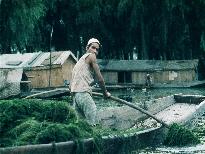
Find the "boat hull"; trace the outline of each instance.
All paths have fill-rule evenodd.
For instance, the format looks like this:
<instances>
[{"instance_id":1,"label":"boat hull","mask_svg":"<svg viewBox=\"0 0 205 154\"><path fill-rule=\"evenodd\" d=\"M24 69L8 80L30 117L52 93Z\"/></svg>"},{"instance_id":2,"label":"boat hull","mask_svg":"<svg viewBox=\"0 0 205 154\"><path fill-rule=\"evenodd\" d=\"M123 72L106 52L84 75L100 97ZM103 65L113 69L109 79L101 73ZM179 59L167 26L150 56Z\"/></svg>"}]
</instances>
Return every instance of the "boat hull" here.
<instances>
[{"instance_id":1,"label":"boat hull","mask_svg":"<svg viewBox=\"0 0 205 154\"><path fill-rule=\"evenodd\" d=\"M106 136L102 138L101 147L102 153L111 154L116 153L120 154L121 153L128 153L134 150L143 148L149 146L156 146L162 143L164 139L166 133L165 133L167 129L163 127L159 127L157 128L153 128L131 134L124 136ZM77 151L77 147L75 142L73 141L67 141L69 142L54 143L50 144L46 144L32 145L22 146L7 148L0 148L0 153L3 154L54 154L52 153L59 154L66 154L71 153L69 154L76 153ZM94 146L95 142L93 138L88 138L90 139L85 139L82 141L84 148L82 152L82 153L87 154L93 153L95 145Z\"/></svg>"}]
</instances>

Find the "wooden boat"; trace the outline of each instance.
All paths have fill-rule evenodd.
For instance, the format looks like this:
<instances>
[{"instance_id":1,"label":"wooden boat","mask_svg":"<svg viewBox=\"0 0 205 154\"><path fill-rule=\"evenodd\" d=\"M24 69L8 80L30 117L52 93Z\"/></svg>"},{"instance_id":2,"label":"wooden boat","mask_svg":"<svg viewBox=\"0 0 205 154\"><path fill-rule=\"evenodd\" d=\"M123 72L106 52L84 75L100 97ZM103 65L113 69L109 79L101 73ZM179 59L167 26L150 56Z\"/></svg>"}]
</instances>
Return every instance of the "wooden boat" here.
<instances>
[{"instance_id":1,"label":"wooden boat","mask_svg":"<svg viewBox=\"0 0 205 154\"><path fill-rule=\"evenodd\" d=\"M153 114L159 119L160 119L166 123L169 124L174 123L172 122L187 124L188 120L189 120L195 115L193 114L197 114L201 111L203 115L204 104L203 101L205 98L205 96L195 95L189 95L175 94L177 95L173 95L157 99L147 101L142 104L141 103L141 108L143 108L149 112ZM137 110L129 107L130 106L124 106L122 107L113 107L107 108L103 110L103 108L99 113L100 121L104 127L109 127L117 129L126 129L131 127L137 123L135 122L141 121L147 118L148 118L148 116Z\"/></svg>"},{"instance_id":2,"label":"wooden boat","mask_svg":"<svg viewBox=\"0 0 205 154\"><path fill-rule=\"evenodd\" d=\"M160 125L153 121L149 126L151 120L144 114L140 112L125 106L121 107L107 108L107 110L101 110L99 114L100 118L100 121L104 127L109 127L117 129L126 129L132 127L139 127L139 124L147 126L144 130L118 136L106 136L102 137L102 141L101 145L102 153L127 153L127 151L134 150L148 146L155 146L160 144L164 141L167 130L168 129ZM146 109L162 120L166 123L170 125L172 123L178 123L186 125L192 127L196 118L203 115L205 110L205 96L193 95L183 95L179 94L148 101L146 103ZM73 141L66 142L46 144L32 145L14 147L4 148L0 148L0 154L12 154L16 153L21 154L28 154L32 153L41 154L53 154L51 153L59 154L76 153L76 143ZM81 140L84 146L84 153L92 153L93 149L95 143L93 138ZM140 122L143 118L144 122Z\"/></svg>"}]
</instances>

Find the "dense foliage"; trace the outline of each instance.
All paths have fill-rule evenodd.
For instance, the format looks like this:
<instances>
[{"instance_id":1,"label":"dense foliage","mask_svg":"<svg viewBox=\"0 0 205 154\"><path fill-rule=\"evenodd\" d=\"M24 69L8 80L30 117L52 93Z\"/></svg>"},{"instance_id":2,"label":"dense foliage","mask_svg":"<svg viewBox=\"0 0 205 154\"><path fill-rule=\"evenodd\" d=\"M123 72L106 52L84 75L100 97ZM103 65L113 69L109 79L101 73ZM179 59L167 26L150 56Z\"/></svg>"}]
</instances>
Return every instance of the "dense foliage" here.
<instances>
[{"instance_id":1,"label":"dense foliage","mask_svg":"<svg viewBox=\"0 0 205 154\"><path fill-rule=\"evenodd\" d=\"M13 100L0 100L0 135L1 133L0 147L11 146L15 146L20 145L45 143L58 142L73 140L76 140L82 138L90 137L94 134L91 128L85 121L78 120L74 111L68 104L67 102L53 101L47 100L26 100L17 99Z\"/></svg>"},{"instance_id":2,"label":"dense foliage","mask_svg":"<svg viewBox=\"0 0 205 154\"><path fill-rule=\"evenodd\" d=\"M175 123L171 125L169 130L165 141L164 142L165 145L170 146L182 146L195 145L200 143L199 137L196 136L193 132L178 124Z\"/></svg>"},{"instance_id":3,"label":"dense foliage","mask_svg":"<svg viewBox=\"0 0 205 154\"><path fill-rule=\"evenodd\" d=\"M205 46L205 0L156 0L152 1L146 0L111 0L107 1L103 0L0 0L0 53L14 53L18 51L22 52L49 51L53 46L57 50L72 50L75 54L79 53L82 54L83 49L87 41L90 37L97 37L102 42L103 48L99 58L131 59L134 57L138 59L187 59L200 58L204 56Z\"/></svg>"},{"instance_id":4,"label":"dense foliage","mask_svg":"<svg viewBox=\"0 0 205 154\"><path fill-rule=\"evenodd\" d=\"M125 136L125 141L121 148L117 148L116 151L123 150L131 150L130 146L131 147L135 148L134 144L135 145L140 143L133 144L136 138L130 139L126 139L127 136L135 133L141 129L133 128L125 130L117 130L109 128L104 128L100 125L93 127L89 126L87 122L82 119L78 119L74 111L67 102L50 100L30 99L29 100L23 99L16 99L12 100L0 100L0 135L1 133L0 142L0 147L16 146L23 145L40 144L44 144L56 142L75 141L77 146L76 153L83 153L84 147L82 140L88 138L93 137L94 141L93 152L100 153L102 150L102 146L103 144L101 136L115 136L120 138L118 142L122 144L123 140ZM114 146L112 145L106 145L109 146Z\"/></svg>"}]
</instances>

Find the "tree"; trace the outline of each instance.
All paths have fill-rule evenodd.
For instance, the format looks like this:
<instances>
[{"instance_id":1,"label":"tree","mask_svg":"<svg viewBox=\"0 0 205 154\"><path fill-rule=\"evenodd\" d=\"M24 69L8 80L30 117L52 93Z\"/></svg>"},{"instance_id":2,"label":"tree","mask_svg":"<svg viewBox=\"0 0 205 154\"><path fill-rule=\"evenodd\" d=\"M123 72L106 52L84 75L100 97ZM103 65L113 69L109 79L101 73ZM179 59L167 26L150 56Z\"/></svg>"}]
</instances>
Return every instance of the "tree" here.
<instances>
[{"instance_id":1,"label":"tree","mask_svg":"<svg viewBox=\"0 0 205 154\"><path fill-rule=\"evenodd\" d=\"M137 52L139 59L161 59L165 60L174 59L189 59L196 58L203 54L203 50L205 26L205 0L156 0L151 2L147 0L60 0L0 0L0 48L6 53L16 52L16 50L21 50L26 49L26 52L32 52L36 50L49 51L52 45L57 50L70 50L75 53L83 54L84 47L89 38L94 37L99 39L103 46L102 48L103 52L100 52L99 58L116 59L131 59L133 52Z\"/></svg>"},{"instance_id":2,"label":"tree","mask_svg":"<svg viewBox=\"0 0 205 154\"><path fill-rule=\"evenodd\" d=\"M0 30L1 36L0 34L0 39L2 47L4 50L4 52L15 52L17 51L13 51L14 46L16 46L18 50L20 50L24 49L28 45L34 36L34 31L35 27L38 23L39 19L45 14L45 9L44 5L43 0L3 0L1 1L0 10Z\"/></svg>"}]
</instances>

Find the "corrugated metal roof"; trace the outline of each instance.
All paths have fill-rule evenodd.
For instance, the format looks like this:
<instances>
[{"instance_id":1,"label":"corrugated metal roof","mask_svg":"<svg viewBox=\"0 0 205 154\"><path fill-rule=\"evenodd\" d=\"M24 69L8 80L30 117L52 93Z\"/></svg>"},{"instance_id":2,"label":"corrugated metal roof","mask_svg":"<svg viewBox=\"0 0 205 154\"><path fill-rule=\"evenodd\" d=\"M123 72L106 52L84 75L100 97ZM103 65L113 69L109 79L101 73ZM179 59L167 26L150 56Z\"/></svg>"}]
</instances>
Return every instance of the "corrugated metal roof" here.
<instances>
[{"instance_id":1,"label":"corrugated metal roof","mask_svg":"<svg viewBox=\"0 0 205 154\"><path fill-rule=\"evenodd\" d=\"M0 56L1 63L0 64L0 68L19 68L26 67L28 66L28 62L34 57L36 56L36 53L26 53L24 54L4 54Z\"/></svg>"},{"instance_id":2,"label":"corrugated metal roof","mask_svg":"<svg viewBox=\"0 0 205 154\"><path fill-rule=\"evenodd\" d=\"M0 68L16 68L31 67L42 66L46 66L50 64L50 53L48 52L36 52L38 53L33 53L15 54L6 54L0 55ZM52 64L61 64L61 66L70 55L74 60L75 61L77 61L77 59L71 51L60 51L58 52L52 52L51 55L52 59L51 57Z\"/></svg>"},{"instance_id":3,"label":"corrugated metal roof","mask_svg":"<svg viewBox=\"0 0 205 154\"><path fill-rule=\"evenodd\" d=\"M54 64L61 64L62 65L65 60L70 56L73 58L74 58L74 59L77 63L77 59L72 52L68 51L61 51L60 50L61 54L53 63Z\"/></svg>"},{"instance_id":4,"label":"corrugated metal roof","mask_svg":"<svg viewBox=\"0 0 205 154\"><path fill-rule=\"evenodd\" d=\"M170 60L166 61L156 60L103 60L99 59L98 62L99 65L101 70L111 71L148 71L167 70L181 70L194 69L196 68L198 64L198 60Z\"/></svg>"},{"instance_id":5,"label":"corrugated metal roof","mask_svg":"<svg viewBox=\"0 0 205 154\"><path fill-rule=\"evenodd\" d=\"M51 54L51 59L50 57L50 53L49 56L45 59L44 60L41 65L47 66L45 65L50 65L50 58L51 60L52 65L53 64L55 60L56 62L56 60L61 54L61 52L55 52Z\"/></svg>"},{"instance_id":6,"label":"corrugated metal roof","mask_svg":"<svg viewBox=\"0 0 205 154\"><path fill-rule=\"evenodd\" d=\"M43 66L42 64L44 60L48 58L50 54L49 52L45 52L47 53L42 53L34 60L36 61L33 61L30 65L30 67Z\"/></svg>"}]
</instances>

